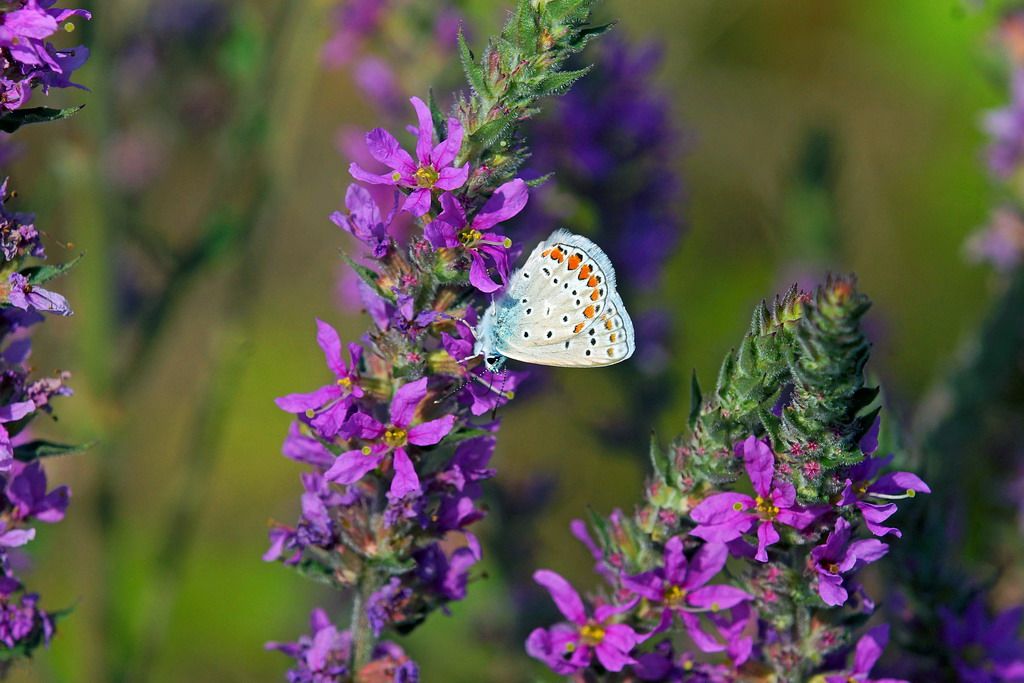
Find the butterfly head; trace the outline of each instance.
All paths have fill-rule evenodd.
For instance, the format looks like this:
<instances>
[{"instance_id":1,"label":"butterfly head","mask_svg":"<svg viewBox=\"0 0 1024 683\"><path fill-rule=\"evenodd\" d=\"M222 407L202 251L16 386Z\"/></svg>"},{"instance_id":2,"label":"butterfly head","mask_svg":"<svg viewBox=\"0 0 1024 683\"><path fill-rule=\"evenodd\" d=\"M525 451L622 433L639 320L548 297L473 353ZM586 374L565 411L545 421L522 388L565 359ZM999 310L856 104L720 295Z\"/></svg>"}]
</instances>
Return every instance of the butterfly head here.
<instances>
[{"instance_id":1,"label":"butterfly head","mask_svg":"<svg viewBox=\"0 0 1024 683\"><path fill-rule=\"evenodd\" d=\"M484 314L476 329L476 341L474 351L475 356L482 357L486 368L489 372L498 373L504 366L506 358L496 350L495 309L493 303Z\"/></svg>"}]
</instances>

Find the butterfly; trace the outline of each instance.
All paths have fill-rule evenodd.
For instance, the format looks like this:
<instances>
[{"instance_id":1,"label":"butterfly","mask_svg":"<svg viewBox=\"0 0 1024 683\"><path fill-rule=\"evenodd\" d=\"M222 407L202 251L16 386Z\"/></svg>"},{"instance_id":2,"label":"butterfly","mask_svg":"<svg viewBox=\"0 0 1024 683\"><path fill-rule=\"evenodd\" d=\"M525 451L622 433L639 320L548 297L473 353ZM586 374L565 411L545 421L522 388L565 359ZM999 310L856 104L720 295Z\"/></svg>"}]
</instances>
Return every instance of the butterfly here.
<instances>
[{"instance_id":1,"label":"butterfly","mask_svg":"<svg viewBox=\"0 0 1024 683\"><path fill-rule=\"evenodd\" d=\"M482 356L487 370L498 372L508 358L534 364L565 367L590 367L610 365L629 359L635 349L635 337L632 323L616 290L614 269L606 254L590 240L560 228L536 247L521 268L512 275L508 289L491 304L478 325L475 353Z\"/></svg>"}]
</instances>

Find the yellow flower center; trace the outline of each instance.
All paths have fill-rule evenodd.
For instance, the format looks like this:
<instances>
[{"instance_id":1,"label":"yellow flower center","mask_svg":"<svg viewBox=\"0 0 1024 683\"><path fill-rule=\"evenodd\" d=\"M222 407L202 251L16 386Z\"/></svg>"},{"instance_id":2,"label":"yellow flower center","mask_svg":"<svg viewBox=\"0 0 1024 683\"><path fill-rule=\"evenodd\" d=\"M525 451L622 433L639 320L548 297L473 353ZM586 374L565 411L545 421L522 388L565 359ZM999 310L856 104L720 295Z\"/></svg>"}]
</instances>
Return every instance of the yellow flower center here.
<instances>
[{"instance_id":1,"label":"yellow flower center","mask_svg":"<svg viewBox=\"0 0 1024 683\"><path fill-rule=\"evenodd\" d=\"M464 246L468 246L477 242L483 238L483 235L481 231L471 228L467 228L459 233L459 241Z\"/></svg>"},{"instance_id":2,"label":"yellow flower center","mask_svg":"<svg viewBox=\"0 0 1024 683\"><path fill-rule=\"evenodd\" d=\"M346 389L352 387L352 381L349 377L344 377L337 380L337 384L342 387Z\"/></svg>"},{"instance_id":3,"label":"yellow flower center","mask_svg":"<svg viewBox=\"0 0 1024 683\"><path fill-rule=\"evenodd\" d=\"M831 574L835 575L839 573L839 566L834 562L829 562L825 564L824 563L823 568Z\"/></svg>"},{"instance_id":4,"label":"yellow flower center","mask_svg":"<svg viewBox=\"0 0 1024 683\"><path fill-rule=\"evenodd\" d=\"M367 456L371 454L372 450L369 446L365 446L361 448L361 453L365 456Z\"/></svg>"},{"instance_id":5,"label":"yellow flower center","mask_svg":"<svg viewBox=\"0 0 1024 683\"><path fill-rule=\"evenodd\" d=\"M671 606L677 606L683 603L687 595L688 591L682 587L673 585L665 592L665 602Z\"/></svg>"},{"instance_id":6,"label":"yellow flower center","mask_svg":"<svg viewBox=\"0 0 1024 683\"><path fill-rule=\"evenodd\" d=\"M773 521L780 511L780 508L774 505L769 501L758 495L755 499L756 508L758 513L765 519L769 521Z\"/></svg>"},{"instance_id":7,"label":"yellow flower center","mask_svg":"<svg viewBox=\"0 0 1024 683\"><path fill-rule=\"evenodd\" d=\"M602 642L606 634L604 627L596 622L589 622L580 629L580 635L583 642L588 645L595 646Z\"/></svg>"},{"instance_id":8,"label":"yellow flower center","mask_svg":"<svg viewBox=\"0 0 1024 683\"><path fill-rule=\"evenodd\" d=\"M392 173L391 177L393 181L397 182L401 180L402 176L401 172L396 171Z\"/></svg>"},{"instance_id":9,"label":"yellow flower center","mask_svg":"<svg viewBox=\"0 0 1024 683\"><path fill-rule=\"evenodd\" d=\"M403 429L396 427L389 427L384 434L384 441L390 448L397 448L405 446L407 442L407 432Z\"/></svg>"},{"instance_id":10,"label":"yellow flower center","mask_svg":"<svg viewBox=\"0 0 1024 683\"><path fill-rule=\"evenodd\" d=\"M421 166L414 174L418 187L423 188L432 188L439 178L439 173L432 167L434 166Z\"/></svg>"}]
</instances>

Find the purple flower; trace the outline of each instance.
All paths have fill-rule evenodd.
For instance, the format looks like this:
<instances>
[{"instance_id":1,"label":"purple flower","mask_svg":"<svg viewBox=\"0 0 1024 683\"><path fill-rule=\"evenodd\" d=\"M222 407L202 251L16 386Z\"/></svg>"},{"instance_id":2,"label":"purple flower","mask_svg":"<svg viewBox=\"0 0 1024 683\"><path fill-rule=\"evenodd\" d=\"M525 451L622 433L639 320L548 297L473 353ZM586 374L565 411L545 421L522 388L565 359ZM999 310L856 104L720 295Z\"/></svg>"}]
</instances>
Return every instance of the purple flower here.
<instances>
[{"instance_id":1,"label":"purple flower","mask_svg":"<svg viewBox=\"0 0 1024 683\"><path fill-rule=\"evenodd\" d=\"M70 80L71 72L81 66L89 55L84 47L61 52L45 41L62 27L69 31L75 28L69 20L76 15L88 19L92 16L87 11L52 8L56 0L26 0L16 3L17 9L0 13L0 102L0 111L9 111L19 108L29 99L32 88L39 84L45 92L49 87L65 87L73 85Z\"/></svg>"},{"instance_id":2,"label":"purple flower","mask_svg":"<svg viewBox=\"0 0 1024 683\"><path fill-rule=\"evenodd\" d=\"M765 563L768 558L766 548L781 539L774 523L781 524L802 530L818 516L816 512L797 507L795 487L786 481L774 482L774 455L767 443L750 436L736 447L737 454L742 456L757 497L736 493L723 493L710 496L692 510L691 517L699 525L690 533L711 543L726 543L738 539L756 525L758 542L755 559Z\"/></svg>"},{"instance_id":3,"label":"purple flower","mask_svg":"<svg viewBox=\"0 0 1024 683\"><path fill-rule=\"evenodd\" d=\"M883 557L888 551L888 546L882 542L875 539L851 541L852 528L848 521L840 517L825 543L814 548L811 553L814 569L818 578L818 592L824 602L831 606L840 606L846 603L849 593L843 586L844 574L854 571Z\"/></svg>"},{"instance_id":4,"label":"purple flower","mask_svg":"<svg viewBox=\"0 0 1024 683\"><path fill-rule=\"evenodd\" d=\"M34 519L48 523L55 523L62 520L70 500L70 489L66 486L60 486L47 493L47 476L39 460L26 464L15 462L4 492L12 508L14 520L23 521Z\"/></svg>"},{"instance_id":5,"label":"purple flower","mask_svg":"<svg viewBox=\"0 0 1024 683\"><path fill-rule=\"evenodd\" d=\"M8 301L14 307L27 311L31 310L51 312L68 317L72 313L67 301L62 295L31 284L25 276L20 273L16 272L10 275L8 282L9 286Z\"/></svg>"},{"instance_id":6,"label":"purple flower","mask_svg":"<svg viewBox=\"0 0 1024 683\"><path fill-rule=\"evenodd\" d=\"M943 643L961 680L967 683L1017 683L1024 680L1024 640L1019 636L1024 609L1021 605L1007 610L991 619L981 598L973 601L960 616L943 607L939 612L942 623Z\"/></svg>"},{"instance_id":7,"label":"purple flower","mask_svg":"<svg viewBox=\"0 0 1024 683\"><path fill-rule=\"evenodd\" d=\"M855 649L853 667L849 672L839 675L825 676L826 683L909 683L903 680L888 678L870 678L870 673L875 664L882 654L888 641L889 635L889 625L880 625L870 630L858 641Z\"/></svg>"},{"instance_id":8,"label":"purple flower","mask_svg":"<svg viewBox=\"0 0 1024 683\"><path fill-rule=\"evenodd\" d=\"M310 619L311 636L302 635L296 643L284 643L270 642L265 645L266 649L279 651L296 660L296 666L288 672L289 683L328 683L336 681L341 682L348 673L348 664L352 642L348 631L339 631L330 621L325 611L318 608L312 611Z\"/></svg>"},{"instance_id":9,"label":"purple flower","mask_svg":"<svg viewBox=\"0 0 1024 683\"><path fill-rule=\"evenodd\" d=\"M390 407L390 423L386 426L367 414L356 413L349 419L357 437L374 443L357 450L351 450L341 454L325 475L328 480L342 484L353 484L378 466L388 454L393 453L394 474L389 493L391 499L396 500L421 493L419 478L406 450L406 446L429 446L437 444L453 429L456 417L450 414L435 420L413 425L418 407L426 396L428 379L424 378L404 385L394 393Z\"/></svg>"},{"instance_id":10,"label":"purple flower","mask_svg":"<svg viewBox=\"0 0 1024 683\"><path fill-rule=\"evenodd\" d=\"M0 643L10 649L16 648L19 644L37 642L41 640L43 644L48 644L54 635L55 629L53 616L38 608L38 595L23 593L16 595L21 589L21 585L11 576L0 577Z\"/></svg>"},{"instance_id":11,"label":"purple flower","mask_svg":"<svg viewBox=\"0 0 1024 683\"><path fill-rule=\"evenodd\" d=\"M678 614L698 646L706 638L703 633L694 637L694 631L701 631L699 618L694 613L707 611L716 612L731 608L753 597L749 593L728 585L705 585L722 570L728 557L728 550L725 545L718 543L704 544L689 562L683 551L683 537L677 536L669 540L665 547L664 566L639 575L624 577L622 581L625 587L641 597L663 607L663 616L659 631L669 628L673 613Z\"/></svg>"},{"instance_id":12,"label":"purple flower","mask_svg":"<svg viewBox=\"0 0 1024 683\"><path fill-rule=\"evenodd\" d=\"M445 601L463 600L466 596L470 568L480 561L482 554L479 543L475 535L466 533L467 545L456 549L450 555L446 555L440 544L435 543L416 553L414 557L417 564L416 573L421 585Z\"/></svg>"},{"instance_id":13,"label":"purple flower","mask_svg":"<svg viewBox=\"0 0 1024 683\"><path fill-rule=\"evenodd\" d=\"M386 216L382 216L380 209L368 191L363 187L353 184L348 187L345 199L348 215L337 212L331 213L330 220L368 246L375 258L380 259L386 256L390 242L387 231L397 211L398 195L396 191L394 206Z\"/></svg>"},{"instance_id":14,"label":"purple flower","mask_svg":"<svg viewBox=\"0 0 1024 683\"><path fill-rule=\"evenodd\" d=\"M34 401L22 401L0 407L0 472L10 471L13 461L13 448L8 431L3 427L3 423L15 422L35 411L36 407Z\"/></svg>"},{"instance_id":15,"label":"purple flower","mask_svg":"<svg viewBox=\"0 0 1024 683\"><path fill-rule=\"evenodd\" d=\"M347 0L339 4L336 14L335 24L337 30L324 46L322 55L324 60L329 66L338 67L348 63L367 37L375 32L387 9L388 0Z\"/></svg>"},{"instance_id":16,"label":"purple flower","mask_svg":"<svg viewBox=\"0 0 1024 683\"><path fill-rule=\"evenodd\" d=\"M425 236L435 249L463 247L471 259L470 282L480 291L486 293L494 292L507 283L509 272L509 250L513 242L507 237L489 232L494 226L519 214L526 206L528 199L528 187L522 179L515 179L500 186L472 220L468 222L464 207L452 193L446 193L441 196L442 213L424 229ZM493 267L501 282L495 284L488 272Z\"/></svg>"},{"instance_id":17,"label":"purple flower","mask_svg":"<svg viewBox=\"0 0 1024 683\"><path fill-rule=\"evenodd\" d=\"M9 178L4 180L0 187L0 251L6 261L10 261L18 257L27 255L44 258L45 254L39 233L33 225L34 215L11 212L6 208L5 203L10 196L8 189Z\"/></svg>"},{"instance_id":18,"label":"purple flower","mask_svg":"<svg viewBox=\"0 0 1024 683\"><path fill-rule=\"evenodd\" d=\"M26 544L35 538L35 529L19 529L15 528L11 529L7 528L8 522L0 520L0 559L4 556L3 549L8 548L20 547Z\"/></svg>"},{"instance_id":19,"label":"purple flower","mask_svg":"<svg viewBox=\"0 0 1024 683\"><path fill-rule=\"evenodd\" d=\"M989 223L971 235L966 244L967 253L972 260L991 264L997 271L1008 272L1017 267L1024 259L1024 220L1018 210L1011 206L1000 206L993 211Z\"/></svg>"},{"instance_id":20,"label":"purple flower","mask_svg":"<svg viewBox=\"0 0 1024 683\"><path fill-rule=\"evenodd\" d=\"M528 654L544 662L557 674L570 675L587 667L594 655L607 671L617 672L636 661L631 656L632 649L645 639L626 624L614 623L612 617L631 606L602 605L596 608L593 616L588 616L578 592L563 578L550 570L541 570L534 573L534 581L547 588L556 606L570 622L556 625L548 629L537 628L529 636L525 644Z\"/></svg>"},{"instance_id":21,"label":"purple flower","mask_svg":"<svg viewBox=\"0 0 1024 683\"><path fill-rule=\"evenodd\" d=\"M359 384L358 369L362 356L362 348L357 344L349 344L350 363L347 367L341 357L341 343L337 330L317 318L317 342L324 353L328 367L335 375L336 381L313 392L292 394L276 399L277 406L290 413L302 415L311 420L312 426L325 437L333 437L341 428L355 400L363 396L363 391Z\"/></svg>"},{"instance_id":22,"label":"purple flower","mask_svg":"<svg viewBox=\"0 0 1024 683\"><path fill-rule=\"evenodd\" d=\"M849 470L845 486L839 502L840 506L854 505L861 513L868 529L876 536L884 536L891 533L897 537L902 535L899 529L881 524L896 512L897 504L890 502L885 503L869 502L865 499L882 500L892 500L913 497L920 493L931 493L930 488L915 474L908 472L890 472L873 481L880 471L892 463L893 455L879 458L867 457Z\"/></svg>"},{"instance_id":23,"label":"purple flower","mask_svg":"<svg viewBox=\"0 0 1024 683\"><path fill-rule=\"evenodd\" d=\"M481 364L475 367L466 369L466 382L458 394L463 403L469 403L471 413L476 416L483 415L505 404L514 397L516 389L528 376L527 372L506 371L497 375L486 370L485 366ZM461 336L457 338L442 332L442 345L449 355L463 367L462 363L475 357L475 339L472 328L462 321L456 321L456 328Z\"/></svg>"},{"instance_id":24,"label":"purple flower","mask_svg":"<svg viewBox=\"0 0 1024 683\"><path fill-rule=\"evenodd\" d=\"M382 128L375 129L366 135L367 148L374 159L390 168L393 172L379 175L368 172L353 162L350 167L350 174L357 179L370 184L389 185L413 189L401 208L417 216L421 216L429 212L433 190L454 190L464 185L468 178L469 164L459 167L452 166L462 146L463 129L457 118L448 119L448 138L435 146L433 122L429 108L421 99L414 97L410 100L417 113L419 124L417 135L416 160L403 149L395 137Z\"/></svg>"},{"instance_id":25,"label":"purple flower","mask_svg":"<svg viewBox=\"0 0 1024 683\"><path fill-rule=\"evenodd\" d=\"M1024 155L1024 69L1014 69L1011 81L1012 98L1010 104L1004 108L992 111L985 116L983 127L993 138L988 150L989 169L997 178L1006 179L1015 173Z\"/></svg>"},{"instance_id":26,"label":"purple flower","mask_svg":"<svg viewBox=\"0 0 1024 683\"><path fill-rule=\"evenodd\" d=\"M403 618L403 609L411 600L413 596L412 590L402 585L402 580L397 577L393 577L383 586L371 594L367 600L365 608L369 624L375 636L379 637L385 628L391 624Z\"/></svg>"}]
</instances>

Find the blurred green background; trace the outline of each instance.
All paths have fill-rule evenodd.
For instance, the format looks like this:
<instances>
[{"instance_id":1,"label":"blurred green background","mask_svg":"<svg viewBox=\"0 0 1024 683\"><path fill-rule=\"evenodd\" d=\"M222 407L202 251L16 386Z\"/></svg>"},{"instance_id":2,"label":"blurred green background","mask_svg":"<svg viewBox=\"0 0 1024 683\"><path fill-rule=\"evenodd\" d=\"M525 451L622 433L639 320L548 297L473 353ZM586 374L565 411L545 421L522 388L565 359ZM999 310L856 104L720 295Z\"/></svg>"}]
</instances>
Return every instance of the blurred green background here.
<instances>
[{"instance_id":1,"label":"blurred green background","mask_svg":"<svg viewBox=\"0 0 1024 683\"><path fill-rule=\"evenodd\" d=\"M35 365L71 369L77 396L59 405L60 422L44 429L61 440L100 440L91 453L52 463L51 479L72 484L74 495L66 522L40 531L28 580L50 607L76 606L53 645L12 677L17 681L107 681L127 654L147 664L119 673L129 681L281 681L288 660L263 650L265 640L292 640L305 630L310 607L322 603L341 619L336 598L278 565L262 563L268 518L291 522L297 516L300 466L278 455L289 417L274 407L272 397L317 386L325 371L314 341L314 316L331 321L351 340L366 326L361 317L338 312L336 290L341 234L328 220L349 181L334 139L340 126L373 127L369 108L343 72L324 71L319 62L330 3L251 0L226 3L230 26L203 37L157 27L158 52L189 67L150 72L127 40L150 10L148 0L114 0L95 4L93 25L81 28L94 57L78 78L93 91L54 94L50 102L88 103L73 120L18 133L26 152L11 170L24 208L38 211L38 227L74 247L49 249L53 260L84 251L88 256L61 285L77 309L74 318L49 322L38 337ZM899 411L908 416L987 305L986 270L964 262L964 237L985 220L991 198L980 157L979 113L1006 98L980 54L992 17L958 0L729 0L609 0L604 11L632 41L660 40L666 49L661 80L687 138L688 152L677 160L686 185L689 232L671 263L661 294L674 317L672 374L685 390L693 367L710 384L723 354L744 332L753 304L783 288L799 272L852 269L875 302L873 367ZM617 451L590 432L586 416L613 411L622 399L607 375L560 370L550 391L502 412L505 424L495 465L506 485L525 484L539 473L558 477L555 497L532 531L538 563L592 586L589 556L568 536L567 523L590 506L601 512L636 502L646 467L646 443ZM438 614L404 643L422 666L424 681L523 681L543 676L519 647L484 637L508 622L512 607L500 569L492 565L451 617ZM166 284L158 264L161 251L186 248L201 223L227 224L217 259L178 280L158 340L139 356L139 334L119 322L142 295L159 298ZM837 228L829 249L814 254L796 246L795 233L809 201L796 179L809 140L825 137L834 151L834 192L823 209ZM686 390L650 419L665 439L684 427ZM274 49L268 72L249 73L245 65ZM478 26L478 37L498 27L501 3L493 2L491 26ZM183 493L195 516L174 517ZM173 552L152 559L171 534ZM213 169L235 169L219 184ZM262 106L270 116L247 118ZM130 271L132 287L117 279Z\"/></svg>"}]
</instances>

